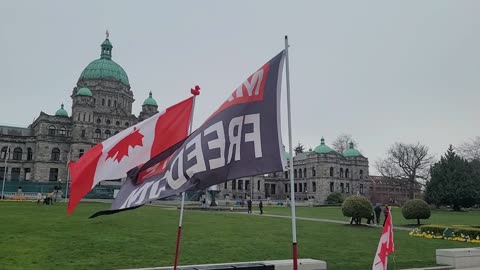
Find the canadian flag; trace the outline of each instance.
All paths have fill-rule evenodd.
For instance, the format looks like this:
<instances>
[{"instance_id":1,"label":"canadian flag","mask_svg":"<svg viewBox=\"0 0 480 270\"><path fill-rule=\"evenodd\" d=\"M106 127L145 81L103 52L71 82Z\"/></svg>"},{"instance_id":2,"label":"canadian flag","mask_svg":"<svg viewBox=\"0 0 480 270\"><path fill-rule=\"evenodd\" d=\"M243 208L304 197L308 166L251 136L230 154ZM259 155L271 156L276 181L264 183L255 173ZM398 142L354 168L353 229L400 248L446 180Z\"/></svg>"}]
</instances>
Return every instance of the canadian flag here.
<instances>
[{"instance_id":1,"label":"canadian flag","mask_svg":"<svg viewBox=\"0 0 480 270\"><path fill-rule=\"evenodd\" d=\"M388 260L387 256L395 251L395 248L393 240L393 232L392 215L390 210L386 219L382 234L377 249L372 268L372 270L387 270L387 260Z\"/></svg>"},{"instance_id":2,"label":"canadian flag","mask_svg":"<svg viewBox=\"0 0 480 270\"><path fill-rule=\"evenodd\" d=\"M121 178L126 177L129 170L146 162L187 137L192 114L194 96L183 101L166 109L139 123L96 145L88 151L76 162L70 162L69 165L70 174L72 181L70 188L70 198L68 204L67 213L71 215L79 201L101 181Z\"/></svg>"}]
</instances>

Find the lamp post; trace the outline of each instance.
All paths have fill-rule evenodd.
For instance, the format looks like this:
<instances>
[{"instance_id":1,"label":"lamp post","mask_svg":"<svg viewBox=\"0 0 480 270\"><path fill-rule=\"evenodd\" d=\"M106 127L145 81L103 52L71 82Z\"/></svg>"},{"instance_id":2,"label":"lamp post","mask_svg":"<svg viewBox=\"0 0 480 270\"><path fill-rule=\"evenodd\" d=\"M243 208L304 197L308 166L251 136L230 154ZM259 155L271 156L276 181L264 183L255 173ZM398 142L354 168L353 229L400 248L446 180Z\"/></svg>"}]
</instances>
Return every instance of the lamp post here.
<instances>
[{"instance_id":1,"label":"lamp post","mask_svg":"<svg viewBox=\"0 0 480 270\"><path fill-rule=\"evenodd\" d=\"M8 166L8 160L10 153L10 148L8 147L6 152L5 153L4 157L3 157L5 161L4 173L3 177L2 190L0 199L5 199L4 196L4 188L7 174Z\"/></svg>"},{"instance_id":2,"label":"lamp post","mask_svg":"<svg viewBox=\"0 0 480 270\"><path fill-rule=\"evenodd\" d=\"M58 186L56 190L56 196L55 200L57 203L57 200L60 201L58 197L59 191L60 189L61 191L61 183L62 181L59 177L58 182Z\"/></svg>"}]
</instances>

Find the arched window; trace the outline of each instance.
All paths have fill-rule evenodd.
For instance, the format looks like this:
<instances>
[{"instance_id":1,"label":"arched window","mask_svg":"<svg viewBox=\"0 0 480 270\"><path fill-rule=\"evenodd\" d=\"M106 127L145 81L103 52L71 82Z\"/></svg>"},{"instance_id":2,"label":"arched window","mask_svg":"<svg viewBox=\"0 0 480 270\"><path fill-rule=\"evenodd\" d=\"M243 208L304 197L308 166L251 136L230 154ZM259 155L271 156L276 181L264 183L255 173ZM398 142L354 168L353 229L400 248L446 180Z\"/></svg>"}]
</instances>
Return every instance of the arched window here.
<instances>
[{"instance_id":1,"label":"arched window","mask_svg":"<svg viewBox=\"0 0 480 270\"><path fill-rule=\"evenodd\" d=\"M306 178L307 176L307 172L306 168L303 169L304 173L304 177Z\"/></svg>"},{"instance_id":2,"label":"arched window","mask_svg":"<svg viewBox=\"0 0 480 270\"><path fill-rule=\"evenodd\" d=\"M86 114L84 112L83 116L83 120L85 123L86 119Z\"/></svg>"},{"instance_id":3,"label":"arched window","mask_svg":"<svg viewBox=\"0 0 480 270\"><path fill-rule=\"evenodd\" d=\"M59 161L60 159L60 150L57 148L53 148L51 154L51 160L54 161Z\"/></svg>"},{"instance_id":4,"label":"arched window","mask_svg":"<svg viewBox=\"0 0 480 270\"><path fill-rule=\"evenodd\" d=\"M332 167L330 167L330 176L333 177L334 175L334 168Z\"/></svg>"},{"instance_id":5,"label":"arched window","mask_svg":"<svg viewBox=\"0 0 480 270\"><path fill-rule=\"evenodd\" d=\"M49 126L48 131L48 135L53 136L55 136L56 130L55 126L51 125L53 126Z\"/></svg>"},{"instance_id":6,"label":"arched window","mask_svg":"<svg viewBox=\"0 0 480 270\"><path fill-rule=\"evenodd\" d=\"M88 122L91 122L91 115L89 114L88 118Z\"/></svg>"},{"instance_id":7,"label":"arched window","mask_svg":"<svg viewBox=\"0 0 480 270\"><path fill-rule=\"evenodd\" d=\"M116 121L116 125L119 126L120 125L120 121Z\"/></svg>"},{"instance_id":8,"label":"arched window","mask_svg":"<svg viewBox=\"0 0 480 270\"><path fill-rule=\"evenodd\" d=\"M360 179L363 179L363 170L360 170L359 173Z\"/></svg>"},{"instance_id":9,"label":"arched window","mask_svg":"<svg viewBox=\"0 0 480 270\"><path fill-rule=\"evenodd\" d=\"M59 131L59 135L62 136L66 136L66 128L62 126L63 127L60 127Z\"/></svg>"},{"instance_id":10,"label":"arched window","mask_svg":"<svg viewBox=\"0 0 480 270\"><path fill-rule=\"evenodd\" d=\"M297 178L297 169L294 169L294 178Z\"/></svg>"},{"instance_id":11,"label":"arched window","mask_svg":"<svg viewBox=\"0 0 480 270\"><path fill-rule=\"evenodd\" d=\"M81 136L82 138L85 137L86 133L86 130L83 129L81 132Z\"/></svg>"},{"instance_id":12,"label":"arched window","mask_svg":"<svg viewBox=\"0 0 480 270\"><path fill-rule=\"evenodd\" d=\"M27 148L27 160L29 161L33 160L33 153L32 148Z\"/></svg>"},{"instance_id":13,"label":"arched window","mask_svg":"<svg viewBox=\"0 0 480 270\"><path fill-rule=\"evenodd\" d=\"M302 169L299 169L299 178L302 178Z\"/></svg>"},{"instance_id":14,"label":"arched window","mask_svg":"<svg viewBox=\"0 0 480 270\"><path fill-rule=\"evenodd\" d=\"M343 178L344 174L343 168L340 168L340 178Z\"/></svg>"},{"instance_id":15,"label":"arched window","mask_svg":"<svg viewBox=\"0 0 480 270\"><path fill-rule=\"evenodd\" d=\"M110 125L111 123L111 121L107 119L106 122L107 125Z\"/></svg>"},{"instance_id":16,"label":"arched window","mask_svg":"<svg viewBox=\"0 0 480 270\"><path fill-rule=\"evenodd\" d=\"M315 177L316 176L316 172L315 167L312 167L312 176Z\"/></svg>"},{"instance_id":17,"label":"arched window","mask_svg":"<svg viewBox=\"0 0 480 270\"><path fill-rule=\"evenodd\" d=\"M105 104L105 99L102 99L102 106L106 105Z\"/></svg>"},{"instance_id":18,"label":"arched window","mask_svg":"<svg viewBox=\"0 0 480 270\"><path fill-rule=\"evenodd\" d=\"M6 158L9 151L8 152L8 148L9 147L6 146L2 147L2 148L0 152L0 157L1 159L5 159Z\"/></svg>"},{"instance_id":19,"label":"arched window","mask_svg":"<svg viewBox=\"0 0 480 270\"><path fill-rule=\"evenodd\" d=\"M99 118L95 121L99 124L101 123L101 119Z\"/></svg>"},{"instance_id":20,"label":"arched window","mask_svg":"<svg viewBox=\"0 0 480 270\"><path fill-rule=\"evenodd\" d=\"M127 123L126 121L125 126L128 127L129 125L128 121Z\"/></svg>"},{"instance_id":21,"label":"arched window","mask_svg":"<svg viewBox=\"0 0 480 270\"><path fill-rule=\"evenodd\" d=\"M13 156L12 159L15 160L22 160L22 158L23 150L21 148L17 147L18 148L15 148L13 152Z\"/></svg>"},{"instance_id":22,"label":"arched window","mask_svg":"<svg viewBox=\"0 0 480 270\"><path fill-rule=\"evenodd\" d=\"M350 176L348 167L345 171L345 178L349 178Z\"/></svg>"},{"instance_id":23,"label":"arched window","mask_svg":"<svg viewBox=\"0 0 480 270\"><path fill-rule=\"evenodd\" d=\"M101 137L101 133L100 129L96 129L95 132L95 138L100 139Z\"/></svg>"},{"instance_id":24,"label":"arched window","mask_svg":"<svg viewBox=\"0 0 480 270\"><path fill-rule=\"evenodd\" d=\"M105 138L109 138L111 135L111 134L110 130L107 130L103 133L105 134Z\"/></svg>"}]
</instances>

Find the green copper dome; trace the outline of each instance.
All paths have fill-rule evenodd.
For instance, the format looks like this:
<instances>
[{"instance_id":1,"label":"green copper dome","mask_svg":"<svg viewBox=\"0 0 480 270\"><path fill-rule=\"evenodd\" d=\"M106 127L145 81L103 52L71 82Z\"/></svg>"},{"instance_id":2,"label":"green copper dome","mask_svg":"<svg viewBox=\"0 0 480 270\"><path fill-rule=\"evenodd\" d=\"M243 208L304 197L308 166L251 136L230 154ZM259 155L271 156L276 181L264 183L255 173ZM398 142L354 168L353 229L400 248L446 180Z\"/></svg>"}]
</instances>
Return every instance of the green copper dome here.
<instances>
[{"instance_id":1,"label":"green copper dome","mask_svg":"<svg viewBox=\"0 0 480 270\"><path fill-rule=\"evenodd\" d=\"M121 82L127 85L129 85L128 77L126 73L123 68L112 60L111 59L112 47L113 47L111 43L108 38L101 44L101 58L93 61L85 68L81 74L79 79L91 79L112 78Z\"/></svg>"},{"instance_id":2,"label":"green copper dome","mask_svg":"<svg viewBox=\"0 0 480 270\"><path fill-rule=\"evenodd\" d=\"M143 104L143 105L158 106L156 101L155 100L154 98L153 100L152 93L151 91L149 94L149 97L146 99L145 100Z\"/></svg>"},{"instance_id":3,"label":"green copper dome","mask_svg":"<svg viewBox=\"0 0 480 270\"><path fill-rule=\"evenodd\" d=\"M350 142L349 147L349 149L345 150L343 153L344 156L347 157L356 157L361 156L361 154L358 150L354 149L354 147L353 142Z\"/></svg>"},{"instance_id":4,"label":"green copper dome","mask_svg":"<svg viewBox=\"0 0 480 270\"><path fill-rule=\"evenodd\" d=\"M325 146L325 141L323 137L321 139L321 144L314 149L315 152L321 154L325 154L329 153L333 151L331 148L326 145Z\"/></svg>"},{"instance_id":5,"label":"green copper dome","mask_svg":"<svg viewBox=\"0 0 480 270\"><path fill-rule=\"evenodd\" d=\"M76 95L79 96L87 96L92 97L93 95L89 88L84 87L82 88L81 88L77 91Z\"/></svg>"},{"instance_id":6,"label":"green copper dome","mask_svg":"<svg viewBox=\"0 0 480 270\"><path fill-rule=\"evenodd\" d=\"M55 116L69 117L68 116L68 114L66 110L64 110L64 104L61 104L61 108L56 111Z\"/></svg>"},{"instance_id":7,"label":"green copper dome","mask_svg":"<svg viewBox=\"0 0 480 270\"><path fill-rule=\"evenodd\" d=\"M289 153L286 151L284 151L284 155L285 159L290 160L290 156L291 157Z\"/></svg>"}]
</instances>

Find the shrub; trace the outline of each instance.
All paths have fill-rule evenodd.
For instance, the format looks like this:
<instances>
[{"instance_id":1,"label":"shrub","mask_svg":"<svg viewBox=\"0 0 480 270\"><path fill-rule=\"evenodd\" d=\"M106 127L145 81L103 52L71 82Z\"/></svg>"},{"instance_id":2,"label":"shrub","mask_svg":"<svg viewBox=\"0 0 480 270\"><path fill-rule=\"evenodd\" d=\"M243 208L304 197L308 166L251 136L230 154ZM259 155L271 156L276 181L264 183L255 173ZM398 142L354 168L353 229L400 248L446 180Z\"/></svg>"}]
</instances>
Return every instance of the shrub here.
<instances>
[{"instance_id":1,"label":"shrub","mask_svg":"<svg viewBox=\"0 0 480 270\"><path fill-rule=\"evenodd\" d=\"M468 236L469 239L476 239L480 238L480 229L478 228L471 227L464 225L449 225L451 226L443 225L422 225L424 226L420 226L420 231L425 233L429 233L440 236L440 235L444 235L444 233L448 228L455 236L465 238Z\"/></svg>"},{"instance_id":2,"label":"shrub","mask_svg":"<svg viewBox=\"0 0 480 270\"><path fill-rule=\"evenodd\" d=\"M427 219L430 217L431 213L430 209L427 203L424 201L420 199L413 199L404 203L402 207L402 215L403 215L405 219L417 219L417 224L420 225L420 219Z\"/></svg>"},{"instance_id":3,"label":"shrub","mask_svg":"<svg viewBox=\"0 0 480 270\"><path fill-rule=\"evenodd\" d=\"M370 218L373 210L372 206L370 202L366 197L358 195L352 195L345 199L342 205L342 212L344 216L351 217L355 220L358 225L360 222L361 218L366 218L366 219Z\"/></svg>"},{"instance_id":4,"label":"shrub","mask_svg":"<svg viewBox=\"0 0 480 270\"><path fill-rule=\"evenodd\" d=\"M337 204L342 204L344 202L345 198L343 194L338 192L333 192L335 193L331 193L327 198L325 202L330 205Z\"/></svg>"}]
</instances>

